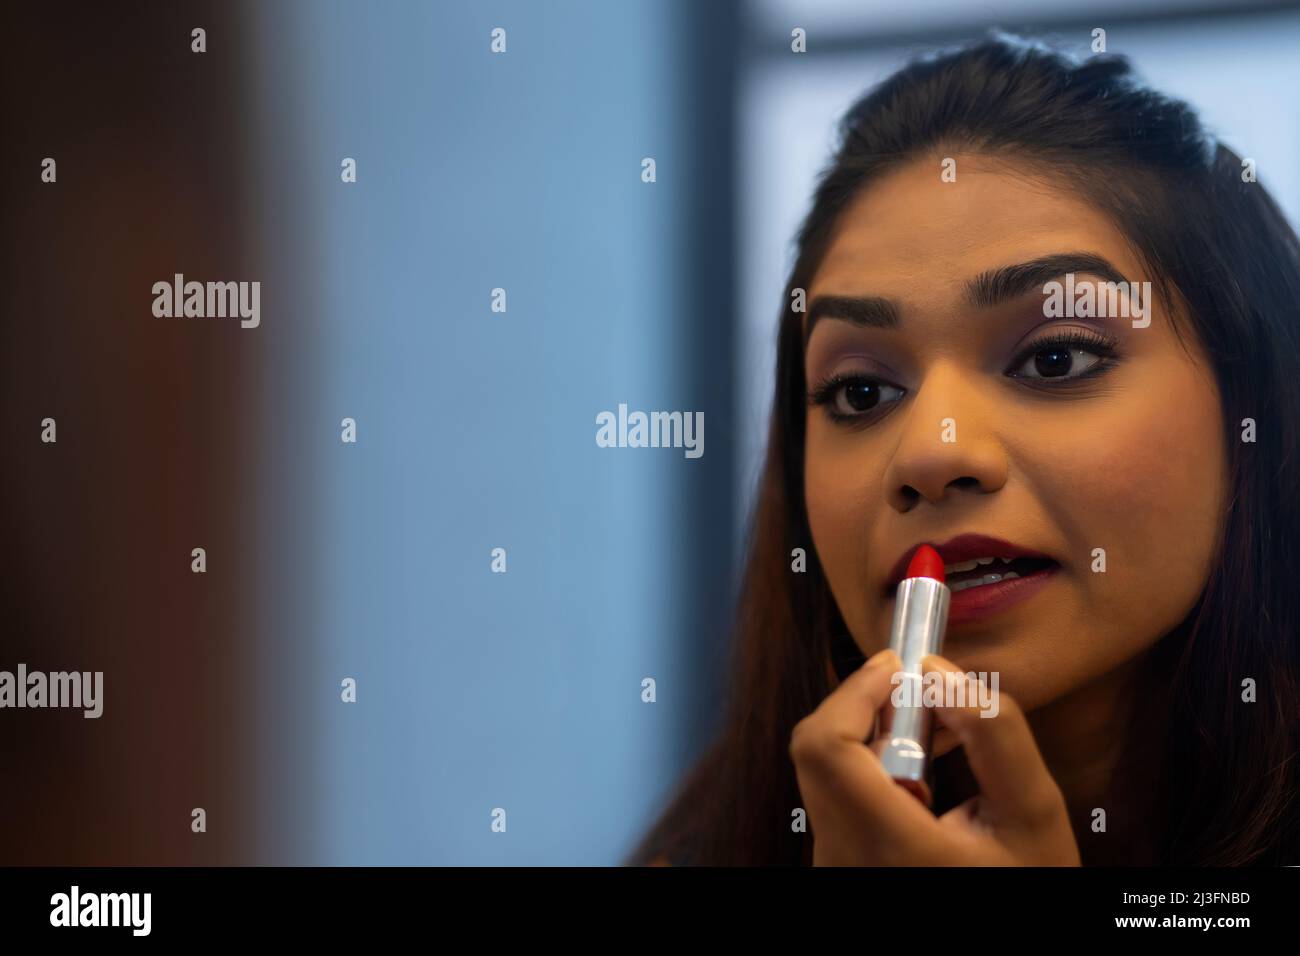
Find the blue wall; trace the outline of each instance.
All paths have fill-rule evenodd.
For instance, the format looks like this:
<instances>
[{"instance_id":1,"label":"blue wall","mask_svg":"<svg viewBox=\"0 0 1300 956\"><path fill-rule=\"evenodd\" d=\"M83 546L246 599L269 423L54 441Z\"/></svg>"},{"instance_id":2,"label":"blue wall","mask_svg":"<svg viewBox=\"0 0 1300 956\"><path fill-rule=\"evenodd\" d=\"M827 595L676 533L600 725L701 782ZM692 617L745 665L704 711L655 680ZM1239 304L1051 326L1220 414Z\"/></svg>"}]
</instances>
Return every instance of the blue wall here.
<instances>
[{"instance_id":1,"label":"blue wall","mask_svg":"<svg viewBox=\"0 0 1300 956\"><path fill-rule=\"evenodd\" d=\"M262 513L265 656L259 663L267 807L264 862L335 864L612 864L627 852L698 745L705 670L682 638L685 608L698 610L702 587L723 607L726 587L695 579L699 488L729 481L725 409L697 387L692 323L729 318L696 315L691 290L699 272L681 252L698 171L682 118L689 90L674 56L686 12L666 3L298 3L258 5L260 146L250 173L264 196L257 214L267 233L264 321ZM705 411L705 457L691 461L678 449L599 449L595 416L623 402L633 409ZM490 54L490 30L507 29L507 53ZM340 182L341 158L357 159L358 183ZM341 678L357 678L358 702L340 702ZM357 444L339 441L343 417L357 420ZM657 159L658 183L641 182L643 156ZM508 313L490 311L492 288L507 289ZM658 702L641 702L641 679L657 679ZM507 549L507 573L491 573L491 550ZM491 832L493 807L507 810L507 833ZM720 549L711 558L725 584L730 557Z\"/></svg>"}]
</instances>

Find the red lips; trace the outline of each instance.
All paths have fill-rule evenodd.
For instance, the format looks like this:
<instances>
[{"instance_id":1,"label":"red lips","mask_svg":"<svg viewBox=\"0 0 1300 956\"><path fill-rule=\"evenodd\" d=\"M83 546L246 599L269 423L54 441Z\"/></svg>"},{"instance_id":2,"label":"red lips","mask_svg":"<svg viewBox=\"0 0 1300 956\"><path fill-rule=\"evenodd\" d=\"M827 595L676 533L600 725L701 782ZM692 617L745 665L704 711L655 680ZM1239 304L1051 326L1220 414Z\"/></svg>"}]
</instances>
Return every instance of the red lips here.
<instances>
[{"instance_id":1,"label":"red lips","mask_svg":"<svg viewBox=\"0 0 1300 956\"><path fill-rule=\"evenodd\" d=\"M907 550L896 561L884 586L886 594L891 594L897 585L904 577L917 576L912 573L910 565L922 553L921 549L938 552L938 573L925 573L921 575L944 581L943 566L982 557L990 556L1011 558L1024 557L1053 561L1049 555L987 535L970 533L957 536L945 542L931 545L927 542L918 543ZM934 559L927 558L929 569L933 570Z\"/></svg>"}]
</instances>

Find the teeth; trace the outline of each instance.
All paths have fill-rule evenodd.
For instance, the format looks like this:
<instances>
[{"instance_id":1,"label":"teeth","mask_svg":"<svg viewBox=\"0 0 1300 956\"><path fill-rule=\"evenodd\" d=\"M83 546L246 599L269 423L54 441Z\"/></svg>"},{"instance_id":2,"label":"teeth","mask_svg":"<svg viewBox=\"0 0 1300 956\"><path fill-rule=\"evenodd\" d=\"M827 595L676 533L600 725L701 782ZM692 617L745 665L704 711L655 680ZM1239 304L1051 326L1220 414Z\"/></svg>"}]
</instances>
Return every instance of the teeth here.
<instances>
[{"instance_id":1,"label":"teeth","mask_svg":"<svg viewBox=\"0 0 1300 956\"><path fill-rule=\"evenodd\" d=\"M968 588L995 583L1020 577L1020 575L1014 572L1008 572L1004 574L992 573L985 575L981 578L973 579L954 583L950 586L950 590L954 593Z\"/></svg>"},{"instance_id":2,"label":"teeth","mask_svg":"<svg viewBox=\"0 0 1300 956\"><path fill-rule=\"evenodd\" d=\"M975 569L976 567L990 564L996 560L1009 563L1010 559L997 557L985 557L948 565L945 566L945 573L950 574L959 573Z\"/></svg>"}]
</instances>

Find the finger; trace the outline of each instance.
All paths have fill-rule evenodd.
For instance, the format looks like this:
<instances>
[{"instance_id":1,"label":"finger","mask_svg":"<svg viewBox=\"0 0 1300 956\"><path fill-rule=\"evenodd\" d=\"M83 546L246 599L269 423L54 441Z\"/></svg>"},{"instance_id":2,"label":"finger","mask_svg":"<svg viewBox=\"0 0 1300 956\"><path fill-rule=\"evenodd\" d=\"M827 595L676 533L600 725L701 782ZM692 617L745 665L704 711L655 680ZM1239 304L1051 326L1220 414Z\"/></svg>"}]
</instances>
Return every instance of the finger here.
<instances>
[{"instance_id":1,"label":"finger","mask_svg":"<svg viewBox=\"0 0 1300 956\"><path fill-rule=\"evenodd\" d=\"M926 825L934 826L935 817L891 778L864 741L873 726L875 714L889 698L895 673L901 671L902 662L893 651L882 651L853 673L812 712L795 726L789 749L799 776L815 784L818 789L835 793L860 821L879 830L882 835L902 833L920 834Z\"/></svg>"},{"instance_id":2,"label":"finger","mask_svg":"<svg viewBox=\"0 0 1300 956\"><path fill-rule=\"evenodd\" d=\"M849 742L862 743L874 728L875 717L889 697L892 686L892 675L902 669L902 662L895 652L887 648L874 655L830 693L806 720L814 720L820 732L832 733Z\"/></svg>"},{"instance_id":3,"label":"finger","mask_svg":"<svg viewBox=\"0 0 1300 956\"><path fill-rule=\"evenodd\" d=\"M922 669L927 672L935 671L945 675L945 691L936 710L937 719L952 731L965 751L968 764L982 795L981 808L990 818L1000 821L1037 821L1056 811L1062 797L1042 758L1022 709L1010 696L991 688L978 678L972 679L946 659L938 655L927 655L922 661ZM964 694L949 695L948 688L963 685Z\"/></svg>"}]
</instances>

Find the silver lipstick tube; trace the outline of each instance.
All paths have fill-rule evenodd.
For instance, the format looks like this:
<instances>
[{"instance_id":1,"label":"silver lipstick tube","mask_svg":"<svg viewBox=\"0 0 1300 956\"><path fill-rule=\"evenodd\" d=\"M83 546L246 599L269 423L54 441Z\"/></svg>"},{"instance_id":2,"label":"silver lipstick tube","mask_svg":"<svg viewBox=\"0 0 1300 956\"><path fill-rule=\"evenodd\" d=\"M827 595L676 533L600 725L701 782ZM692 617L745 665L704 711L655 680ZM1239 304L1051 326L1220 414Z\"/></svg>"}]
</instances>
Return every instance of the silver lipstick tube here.
<instances>
[{"instance_id":1,"label":"silver lipstick tube","mask_svg":"<svg viewBox=\"0 0 1300 956\"><path fill-rule=\"evenodd\" d=\"M875 732L869 745L891 777L928 807L932 804L932 787L930 779L930 756L932 747L933 715L930 708L921 705L922 676L921 661L928 654L941 654L947 621L951 591L944 583L927 577L905 578L897 588L890 646L902 661L902 680L913 682L909 689L898 683L891 686L891 696L877 715ZM892 696L896 690L909 692L909 706L893 707Z\"/></svg>"}]
</instances>

